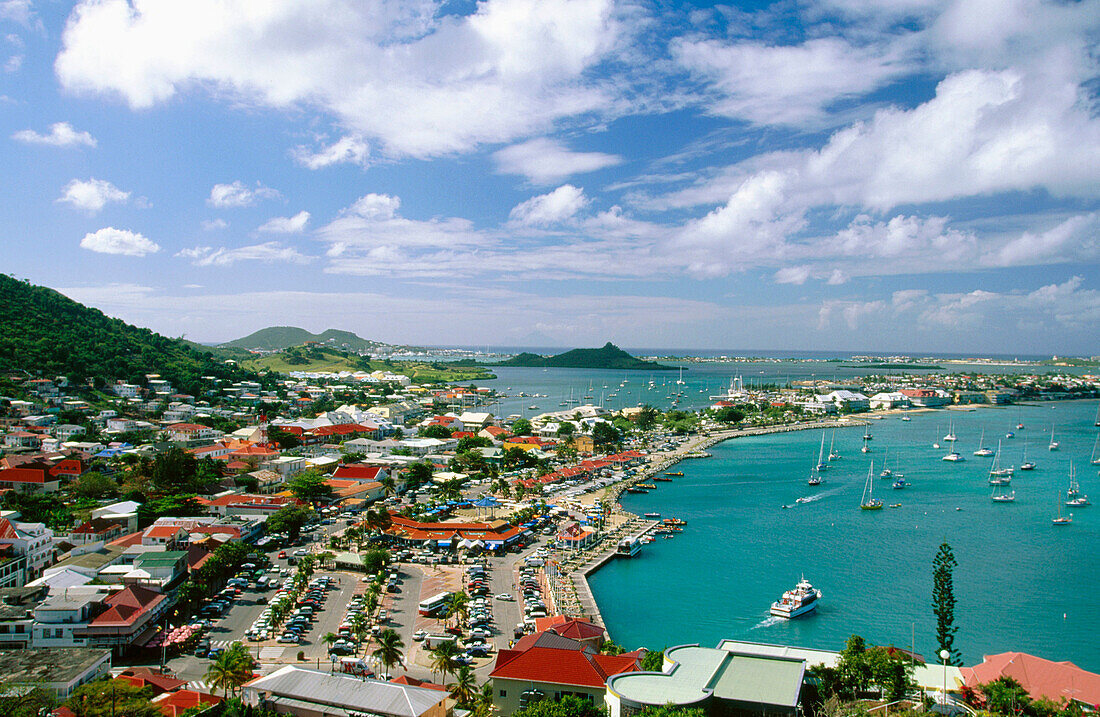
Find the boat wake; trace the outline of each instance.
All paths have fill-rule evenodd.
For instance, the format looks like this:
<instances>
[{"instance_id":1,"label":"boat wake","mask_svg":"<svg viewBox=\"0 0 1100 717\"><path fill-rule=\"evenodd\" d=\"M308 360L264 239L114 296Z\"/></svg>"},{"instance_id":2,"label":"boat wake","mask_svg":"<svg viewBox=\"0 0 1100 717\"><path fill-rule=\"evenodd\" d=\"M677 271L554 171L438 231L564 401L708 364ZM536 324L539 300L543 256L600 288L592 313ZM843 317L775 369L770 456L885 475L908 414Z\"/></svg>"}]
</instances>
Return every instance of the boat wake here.
<instances>
[{"instance_id":1,"label":"boat wake","mask_svg":"<svg viewBox=\"0 0 1100 717\"><path fill-rule=\"evenodd\" d=\"M776 616L769 616L769 617L761 621L757 624L751 628L752 630L769 627L778 623L784 622L784 619Z\"/></svg>"}]
</instances>

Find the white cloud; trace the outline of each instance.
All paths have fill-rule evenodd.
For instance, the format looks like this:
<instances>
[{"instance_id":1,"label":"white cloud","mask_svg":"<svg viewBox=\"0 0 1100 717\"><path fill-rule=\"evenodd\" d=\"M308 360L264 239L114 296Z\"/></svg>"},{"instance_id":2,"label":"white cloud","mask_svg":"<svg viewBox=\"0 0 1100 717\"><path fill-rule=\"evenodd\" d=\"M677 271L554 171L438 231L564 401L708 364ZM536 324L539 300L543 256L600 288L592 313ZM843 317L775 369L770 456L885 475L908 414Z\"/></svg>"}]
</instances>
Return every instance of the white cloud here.
<instances>
[{"instance_id":1,"label":"white cloud","mask_svg":"<svg viewBox=\"0 0 1100 717\"><path fill-rule=\"evenodd\" d=\"M36 24L35 15L31 0L0 0L0 20L7 20L15 22L29 28Z\"/></svg>"},{"instance_id":2,"label":"white cloud","mask_svg":"<svg viewBox=\"0 0 1100 717\"><path fill-rule=\"evenodd\" d=\"M16 132L12 135L13 139L21 142L33 144L42 144L59 147L70 147L82 145L95 148L98 142L87 131L77 131L67 121L51 124L49 134L41 134L29 129Z\"/></svg>"},{"instance_id":3,"label":"white cloud","mask_svg":"<svg viewBox=\"0 0 1100 717\"><path fill-rule=\"evenodd\" d=\"M86 234L80 242L80 247L98 253L132 256L143 256L160 251L160 246L139 233L118 229L111 227L106 227L95 232Z\"/></svg>"},{"instance_id":4,"label":"white cloud","mask_svg":"<svg viewBox=\"0 0 1100 717\"><path fill-rule=\"evenodd\" d=\"M816 124L824 121L829 106L840 100L865 94L901 75L912 71L913 65L903 48L906 43L896 40L891 44L859 46L835 37L813 39L799 45L773 45L752 41L723 42L715 40L681 41L672 43L676 60L695 76L710 83L717 95L707 106L712 113L745 120L760 125L786 124L791 125Z\"/></svg>"},{"instance_id":5,"label":"white cloud","mask_svg":"<svg viewBox=\"0 0 1100 717\"><path fill-rule=\"evenodd\" d=\"M209 205L218 208L232 208L249 206L262 199L278 198L280 194L277 190L264 186L257 181L255 188L249 187L242 182L238 180L230 184L216 184L212 189L207 201Z\"/></svg>"},{"instance_id":6,"label":"white cloud","mask_svg":"<svg viewBox=\"0 0 1100 717\"><path fill-rule=\"evenodd\" d=\"M193 265L203 267L210 266L225 267L241 261L257 261L267 263L289 263L304 264L312 261L313 257L305 256L292 247L284 246L277 242L269 242L261 244L235 248L200 246L182 250L175 256L190 259Z\"/></svg>"},{"instance_id":7,"label":"white cloud","mask_svg":"<svg viewBox=\"0 0 1100 717\"><path fill-rule=\"evenodd\" d=\"M65 186L62 196L56 201L68 203L77 208L92 214L99 212L109 202L125 203L130 197L131 193L119 189L108 181L91 178L86 181L73 179Z\"/></svg>"},{"instance_id":8,"label":"white cloud","mask_svg":"<svg viewBox=\"0 0 1100 717\"><path fill-rule=\"evenodd\" d=\"M212 220L203 220L201 223L201 227L206 231L213 231L225 229L229 226L228 222L221 218L217 218Z\"/></svg>"},{"instance_id":9,"label":"white cloud","mask_svg":"<svg viewBox=\"0 0 1100 717\"><path fill-rule=\"evenodd\" d=\"M277 217L273 218L258 228L258 231L272 233L299 233L303 231L310 218L310 213L304 210L291 217Z\"/></svg>"},{"instance_id":10,"label":"white cloud","mask_svg":"<svg viewBox=\"0 0 1100 717\"><path fill-rule=\"evenodd\" d=\"M522 175L535 184L550 184L576 174L587 173L622 163L622 157L598 152L573 152L558 141L546 138L539 138L504 148L494 153L493 157L499 173Z\"/></svg>"},{"instance_id":11,"label":"white cloud","mask_svg":"<svg viewBox=\"0 0 1100 717\"><path fill-rule=\"evenodd\" d=\"M15 73L21 68L24 59L23 55L11 55L4 64L4 71L7 73Z\"/></svg>"},{"instance_id":12,"label":"white cloud","mask_svg":"<svg viewBox=\"0 0 1100 717\"><path fill-rule=\"evenodd\" d=\"M628 30L610 0L519 0L482 2L467 16L441 11L435 3L394 0L294 0L275 4L195 0L184 4L139 2L135 7L125 0L86 0L75 7L66 26L54 70L65 90L118 95L136 110L164 102L181 90L203 88L278 108L313 107L335 116L347 132L378 140L387 154L423 157L465 151L485 143L505 142L552 128L559 120L590 113L605 115L623 110L617 104L620 89L612 82L593 79L589 71L613 57Z\"/></svg>"},{"instance_id":13,"label":"white cloud","mask_svg":"<svg viewBox=\"0 0 1100 717\"><path fill-rule=\"evenodd\" d=\"M585 197L583 189L566 183L549 193L533 197L515 206L510 213L510 219L524 225L549 225L569 220L588 204L589 200Z\"/></svg>"},{"instance_id":14,"label":"white cloud","mask_svg":"<svg viewBox=\"0 0 1100 717\"><path fill-rule=\"evenodd\" d=\"M368 163L370 152L369 144L360 137L348 135L341 138L332 144L315 151L305 146L298 146L292 150L291 155L297 163L307 168L315 170L342 163L351 163L366 167Z\"/></svg>"},{"instance_id":15,"label":"white cloud","mask_svg":"<svg viewBox=\"0 0 1100 717\"><path fill-rule=\"evenodd\" d=\"M983 259L983 263L992 266L1006 267L1065 262L1079 262L1094 261L1100 257L1100 217L1095 213L1073 216L1046 230L1026 231L998 247L990 247Z\"/></svg>"}]
</instances>

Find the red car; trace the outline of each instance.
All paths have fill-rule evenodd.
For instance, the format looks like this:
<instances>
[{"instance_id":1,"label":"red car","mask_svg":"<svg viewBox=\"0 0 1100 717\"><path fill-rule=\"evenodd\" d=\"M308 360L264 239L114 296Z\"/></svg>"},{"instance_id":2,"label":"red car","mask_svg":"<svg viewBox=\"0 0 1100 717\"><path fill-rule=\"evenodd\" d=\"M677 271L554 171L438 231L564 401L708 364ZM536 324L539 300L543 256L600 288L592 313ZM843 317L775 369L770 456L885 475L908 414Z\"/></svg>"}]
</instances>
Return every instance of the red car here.
<instances>
[{"instance_id":1,"label":"red car","mask_svg":"<svg viewBox=\"0 0 1100 717\"><path fill-rule=\"evenodd\" d=\"M284 551L280 551L277 556L278 558L283 559L287 558L287 554L285 550Z\"/></svg>"}]
</instances>

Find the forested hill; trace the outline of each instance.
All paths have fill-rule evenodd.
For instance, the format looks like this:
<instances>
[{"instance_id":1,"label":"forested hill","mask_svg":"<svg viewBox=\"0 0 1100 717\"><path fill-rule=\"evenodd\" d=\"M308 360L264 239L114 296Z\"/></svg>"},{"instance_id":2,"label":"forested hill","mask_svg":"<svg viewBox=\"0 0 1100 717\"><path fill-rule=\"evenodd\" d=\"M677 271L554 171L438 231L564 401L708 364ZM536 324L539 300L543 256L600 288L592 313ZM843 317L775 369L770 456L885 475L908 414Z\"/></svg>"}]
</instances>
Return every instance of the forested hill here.
<instances>
[{"instance_id":1,"label":"forested hill","mask_svg":"<svg viewBox=\"0 0 1100 717\"><path fill-rule=\"evenodd\" d=\"M503 362L492 365L527 367L583 368L627 370L674 370L673 367L638 359L609 342L600 349L575 349L559 354L547 357L525 352Z\"/></svg>"},{"instance_id":2,"label":"forested hill","mask_svg":"<svg viewBox=\"0 0 1100 717\"><path fill-rule=\"evenodd\" d=\"M37 286L0 273L0 372L24 371L36 376L50 377L64 375L75 381L95 379L98 384L116 379L143 385L146 373L158 373L179 391L200 396L206 384L201 377L210 376L233 381L255 378L255 374L225 363L214 355L197 350L186 342L162 336L150 330L133 326L76 302L49 288Z\"/></svg>"},{"instance_id":3,"label":"forested hill","mask_svg":"<svg viewBox=\"0 0 1100 717\"><path fill-rule=\"evenodd\" d=\"M387 347L386 344L362 338L352 332L333 329L328 329L319 334L313 334L303 328L287 326L275 326L259 330L245 337L221 344L221 347L268 351L279 351L310 342L316 342L329 347L353 352L370 351Z\"/></svg>"}]
</instances>

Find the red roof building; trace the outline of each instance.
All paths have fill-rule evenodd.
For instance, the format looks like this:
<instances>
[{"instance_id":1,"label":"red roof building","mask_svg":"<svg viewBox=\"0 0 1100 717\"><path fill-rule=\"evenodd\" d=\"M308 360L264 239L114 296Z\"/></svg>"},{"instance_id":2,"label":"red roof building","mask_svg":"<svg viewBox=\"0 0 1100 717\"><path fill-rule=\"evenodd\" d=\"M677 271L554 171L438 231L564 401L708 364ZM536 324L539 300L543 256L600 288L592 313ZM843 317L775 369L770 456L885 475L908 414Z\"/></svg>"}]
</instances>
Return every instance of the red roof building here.
<instances>
[{"instance_id":1,"label":"red roof building","mask_svg":"<svg viewBox=\"0 0 1100 717\"><path fill-rule=\"evenodd\" d=\"M364 482L372 482L379 481L387 475L384 468L376 466L371 466L358 463L340 464L333 474L333 478L337 479Z\"/></svg>"},{"instance_id":2,"label":"red roof building","mask_svg":"<svg viewBox=\"0 0 1100 717\"><path fill-rule=\"evenodd\" d=\"M408 676L403 674L390 680L390 683L407 685L440 691L447 691L446 686Z\"/></svg>"},{"instance_id":3,"label":"red roof building","mask_svg":"<svg viewBox=\"0 0 1100 717\"><path fill-rule=\"evenodd\" d=\"M223 702L224 698L191 690L181 690L176 692L166 694L154 699L153 702L166 717L179 717L187 711L196 707L203 707L217 704Z\"/></svg>"},{"instance_id":4,"label":"red roof building","mask_svg":"<svg viewBox=\"0 0 1100 717\"><path fill-rule=\"evenodd\" d=\"M525 693L529 697L558 700L567 695L574 695L602 705L607 680L610 676L639 670L641 652L634 652L613 656L600 654L589 644L547 631L526 636L511 649L500 649L490 677L493 681L494 708L498 714L511 714L518 709Z\"/></svg>"},{"instance_id":5,"label":"red roof building","mask_svg":"<svg viewBox=\"0 0 1100 717\"><path fill-rule=\"evenodd\" d=\"M967 686L976 689L981 684L992 682L1003 676L1014 678L1033 699L1048 698L1059 704L1071 699L1091 709L1097 709L1100 704L1100 674L1088 672L1067 661L1056 662L1021 652L1008 652L984 657L982 663L973 667L964 667L960 670Z\"/></svg>"}]
</instances>

